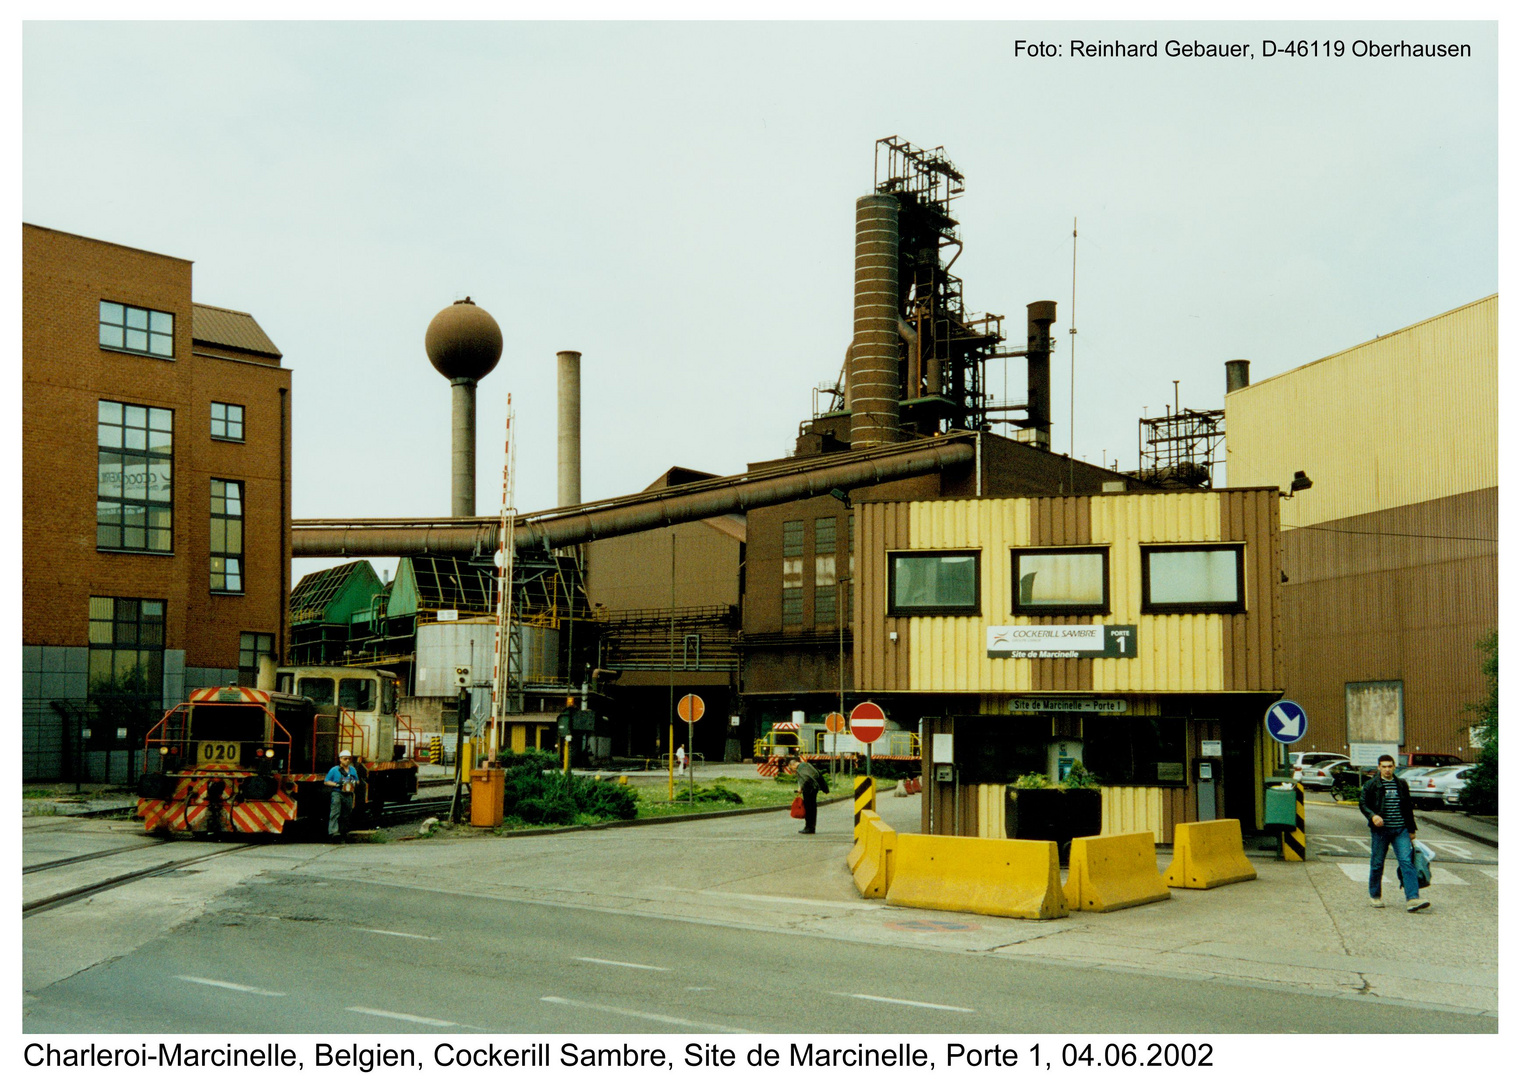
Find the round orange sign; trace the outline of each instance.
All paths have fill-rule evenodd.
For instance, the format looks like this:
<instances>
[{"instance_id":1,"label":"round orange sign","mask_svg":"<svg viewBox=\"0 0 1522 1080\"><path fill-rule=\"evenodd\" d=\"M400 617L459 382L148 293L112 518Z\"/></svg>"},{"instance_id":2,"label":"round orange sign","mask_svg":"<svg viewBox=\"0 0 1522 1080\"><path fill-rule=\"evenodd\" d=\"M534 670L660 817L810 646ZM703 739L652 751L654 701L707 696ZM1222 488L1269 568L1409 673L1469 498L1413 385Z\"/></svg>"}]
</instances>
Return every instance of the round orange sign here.
<instances>
[{"instance_id":1,"label":"round orange sign","mask_svg":"<svg viewBox=\"0 0 1522 1080\"><path fill-rule=\"evenodd\" d=\"M701 697L693 694L687 694L678 701L677 711L679 718L685 722L695 722L701 719L704 714L705 706Z\"/></svg>"},{"instance_id":2,"label":"round orange sign","mask_svg":"<svg viewBox=\"0 0 1522 1080\"><path fill-rule=\"evenodd\" d=\"M840 733L844 731L846 727L846 721L844 716L838 712L830 712L825 719L825 725L828 731L835 733Z\"/></svg>"}]
</instances>

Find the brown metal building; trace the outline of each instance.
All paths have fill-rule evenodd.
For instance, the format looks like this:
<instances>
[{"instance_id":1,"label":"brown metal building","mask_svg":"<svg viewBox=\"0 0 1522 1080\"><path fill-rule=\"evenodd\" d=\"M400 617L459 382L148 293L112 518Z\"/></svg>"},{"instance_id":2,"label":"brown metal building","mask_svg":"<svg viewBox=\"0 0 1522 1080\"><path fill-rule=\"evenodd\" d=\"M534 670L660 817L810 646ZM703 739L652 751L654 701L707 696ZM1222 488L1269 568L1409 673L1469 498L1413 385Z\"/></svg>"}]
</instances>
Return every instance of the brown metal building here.
<instances>
[{"instance_id":1,"label":"brown metal building","mask_svg":"<svg viewBox=\"0 0 1522 1080\"><path fill-rule=\"evenodd\" d=\"M125 774L125 748L141 738L135 728L196 687L252 678L261 654L280 654L288 580L290 370L281 366L281 354L250 314L193 302L191 261L23 224L22 487L22 760L26 778L58 778L83 770L102 779L108 750L114 777Z\"/></svg>"},{"instance_id":2,"label":"brown metal building","mask_svg":"<svg viewBox=\"0 0 1522 1080\"><path fill-rule=\"evenodd\" d=\"M746 523L742 514L727 515L596 541L585 546L585 590L601 635L598 660L600 705L613 721L614 754L632 757L664 754L670 748L672 701L690 692L703 698L706 713L693 729L693 744L686 749L708 760L739 759L739 744L729 722L739 705L739 609L742 569L746 555ZM675 467L644 489L648 493L711 478L713 474ZM677 746L688 740L684 724L676 724Z\"/></svg>"},{"instance_id":3,"label":"brown metal building","mask_svg":"<svg viewBox=\"0 0 1522 1080\"><path fill-rule=\"evenodd\" d=\"M1485 698L1477 642L1497 628L1498 514L1498 298L1494 295L1227 394L1225 403L1229 482L1287 486L1296 470L1305 472L1314 485L1283 501L1285 692L1310 714L1309 734L1294 748L1350 752L1398 745L1404 753L1439 752L1474 759L1465 704Z\"/></svg>"}]
</instances>

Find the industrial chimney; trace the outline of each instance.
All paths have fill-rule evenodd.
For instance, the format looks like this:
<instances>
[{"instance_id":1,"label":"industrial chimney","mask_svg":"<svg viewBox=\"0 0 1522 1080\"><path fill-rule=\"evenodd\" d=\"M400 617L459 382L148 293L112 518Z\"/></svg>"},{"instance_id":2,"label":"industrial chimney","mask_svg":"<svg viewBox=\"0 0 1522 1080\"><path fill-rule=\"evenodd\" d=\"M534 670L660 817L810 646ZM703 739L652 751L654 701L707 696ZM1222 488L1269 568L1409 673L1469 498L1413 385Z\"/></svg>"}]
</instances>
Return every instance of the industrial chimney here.
<instances>
[{"instance_id":1,"label":"industrial chimney","mask_svg":"<svg viewBox=\"0 0 1522 1080\"><path fill-rule=\"evenodd\" d=\"M1226 374L1226 394L1244 388L1249 385L1249 367L1250 361L1245 359L1236 359L1225 362Z\"/></svg>"},{"instance_id":2,"label":"industrial chimney","mask_svg":"<svg viewBox=\"0 0 1522 1080\"><path fill-rule=\"evenodd\" d=\"M1051 437L1051 401L1050 378L1051 327L1056 317L1056 303L1052 301L1037 301L1027 305L1027 427L1032 433L1031 442L1044 449L1050 449Z\"/></svg>"},{"instance_id":3,"label":"industrial chimney","mask_svg":"<svg viewBox=\"0 0 1522 1080\"><path fill-rule=\"evenodd\" d=\"M581 504L581 453L580 352L568 350L557 352L558 371L558 501L561 507Z\"/></svg>"},{"instance_id":4,"label":"industrial chimney","mask_svg":"<svg viewBox=\"0 0 1522 1080\"><path fill-rule=\"evenodd\" d=\"M867 195L856 201L854 323L849 380L851 419L850 440L853 451L900 440L898 406L901 395L899 380L900 337L899 330L899 201L894 195Z\"/></svg>"},{"instance_id":5,"label":"industrial chimney","mask_svg":"<svg viewBox=\"0 0 1522 1080\"><path fill-rule=\"evenodd\" d=\"M475 517L475 384L494 369L502 355L503 339L499 326L490 314L467 297L440 311L431 321L425 335L425 348L431 364L449 380L452 388L451 463L451 516L458 517Z\"/></svg>"}]
</instances>

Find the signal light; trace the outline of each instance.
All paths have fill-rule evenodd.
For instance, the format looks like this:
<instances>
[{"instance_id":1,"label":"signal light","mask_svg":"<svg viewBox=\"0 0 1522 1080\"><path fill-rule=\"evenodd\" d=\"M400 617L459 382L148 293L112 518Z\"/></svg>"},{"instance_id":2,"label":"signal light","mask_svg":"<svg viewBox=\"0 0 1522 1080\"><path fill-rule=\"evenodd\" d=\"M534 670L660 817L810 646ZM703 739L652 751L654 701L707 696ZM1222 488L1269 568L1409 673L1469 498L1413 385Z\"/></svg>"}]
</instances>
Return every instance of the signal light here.
<instances>
[{"instance_id":1,"label":"signal light","mask_svg":"<svg viewBox=\"0 0 1522 1080\"><path fill-rule=\"evenodd\" d=\"M168 755L170 752L170 748L167 746L160 746L159 751L161 755Z\"/></svg>"}]
</instances>

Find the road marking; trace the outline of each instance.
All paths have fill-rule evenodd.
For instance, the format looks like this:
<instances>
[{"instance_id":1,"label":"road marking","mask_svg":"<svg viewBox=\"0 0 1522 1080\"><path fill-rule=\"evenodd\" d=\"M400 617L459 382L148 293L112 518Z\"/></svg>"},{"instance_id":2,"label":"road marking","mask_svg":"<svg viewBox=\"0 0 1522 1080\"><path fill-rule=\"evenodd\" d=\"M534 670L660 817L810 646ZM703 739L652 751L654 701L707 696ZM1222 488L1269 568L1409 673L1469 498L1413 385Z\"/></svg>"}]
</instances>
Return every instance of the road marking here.
<instances>
[{"instance_id":1,"label":"road marking","mask_svg":"<svg viewBox=\"0 0 1522 1080\"><path fill-rule=\"evenodd\" d=\"M346 1011L378 1017L440 1027L451 1026L459 1026L455 1022L403 1013L372 1009L365 1007L354 1006L347 1007Z\"/></svg>"},{"instance_id":2,"label":"road marking","mask_svg":"<svg viewBox=\"0 0 1522 1080\"><path fill-rule=\"evenodd\" d=\"M593 1003L577 1001L553 996L540 997L542 1002L586 1009L631 1018L701 1029L720 1033L747 1034L753 1033L746 1029L723 1026L660 1014L653 1014Z\"/></svg>"},{"instance_id":3,"label":"road marking","mask_svg":"<svg viewBox=\"0 0 1522 1080\"><path fill-rule=\"evenodd\" d=\"M374 934L430 941L440 941L441 939L437 937L374 928L352 927L355 931Z\"/></svg>"},{"instance_id":4,"label":"road marking","mask_svg":"<svg viewBox=\"0 0 1522 1080\"><path fill-rule=\"evenodd\" d=\"M965 1013L976 1013L972 1009L941 1004L855 993L839 992L830 992L836 996L843 996L861 1000L946 1011L951 1011Z\"/></svg>"},{"instance_id":5,"label":"road marking","mask_svg":"<svg viewBox=\"0 0 1522 1080\"><path fill-rule=\"evenodd\" d=\"M1467 887L1470 883L1452 872L1437 866L1431 866L1432 885L1462 885ZM1337 863L1339 867L1350 880L1367 884L1369 869L1368 863ZM1391 858L1386 863L1384 878L1393 881L1395 860Z\"/></svg>"},{"instance_id":6,"label":"road marking","mask_svg":"<svg viewBox=\"0 0 1522 1080\"><path fill-rule=\"evenodd\" d=\"M589 957L573 957L576 961L612 966L645 970L666 972L672 969L644 964Z\"/></svg>"},{"instance_id":7,"label":"road marking","mask_svg":"<svg viewBox=\"0 0 1522 1080\"><path fill-rule=\"evenodd\" d=\"M270 990L217 980L183 975L178 975L178 979L196 984L262 996L287 996L284 992Z\"/></svg>"},{"instance_id":8,"label":"road marking","mask_svg":"<svg viewBox=\"0 0 1522 1080\"><path fill-rule=\"evenodd\" d=\"M1476 867L1480 872L1495 880L1499 881L1499 872L1498 867Z\"/></svg>"}]
</instances>

